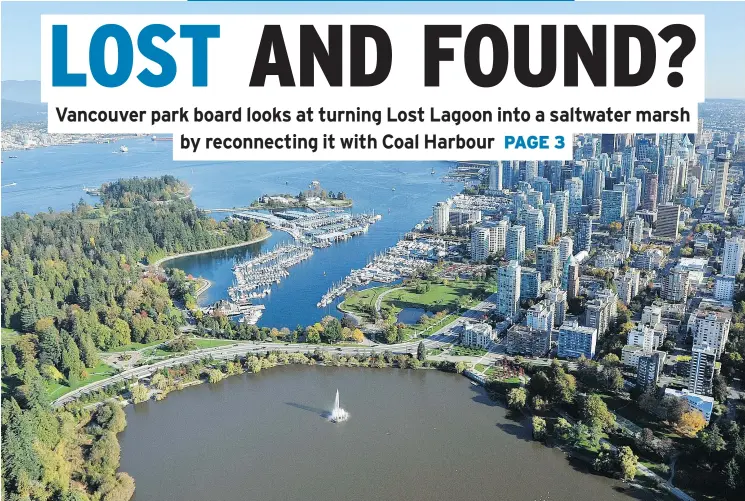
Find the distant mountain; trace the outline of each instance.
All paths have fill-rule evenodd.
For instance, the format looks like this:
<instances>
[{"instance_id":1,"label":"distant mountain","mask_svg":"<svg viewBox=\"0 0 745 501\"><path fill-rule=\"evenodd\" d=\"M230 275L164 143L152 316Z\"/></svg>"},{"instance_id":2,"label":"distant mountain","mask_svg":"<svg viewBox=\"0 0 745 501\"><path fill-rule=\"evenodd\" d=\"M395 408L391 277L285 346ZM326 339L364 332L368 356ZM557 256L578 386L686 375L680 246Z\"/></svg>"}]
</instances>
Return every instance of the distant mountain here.
<instances>
[{"instance_id":1,"label":"distant mountain","mask_svg":"<svg viewBox=\"0 0 745 501\"><path fill-rule=\"evenodd\" d=\"M0 118L3 123L33 122L46 120L47 105L41 103L40 96L40 82L35 80L7 80L1 82L0 87L1 109L2 115Z\"/></svg>"},{"instance_id":2,"label":"distant mountain","mask_svg":"<svg viewBox=\"0 0 745 501\"><path fill-rule=\"evenodd\" d=\"M2 99L0 104L1 108L1 119L3 123L13 123L26 122L45 121L47 117L47 106L42 104L33 104L6 99Z\"/></svg>"},{"instance_id":3,"label":"distant mountain","mask_svg":"<svg viewBox=\"0 0 745 501\"><path fill-rule=\"evenodd\" d=\"M40 95L40 81L34 80L7 80L1 82L0 92L0 96L3 100L7 100L36 105L41 104Z\"/></svg>"}]
</instances>

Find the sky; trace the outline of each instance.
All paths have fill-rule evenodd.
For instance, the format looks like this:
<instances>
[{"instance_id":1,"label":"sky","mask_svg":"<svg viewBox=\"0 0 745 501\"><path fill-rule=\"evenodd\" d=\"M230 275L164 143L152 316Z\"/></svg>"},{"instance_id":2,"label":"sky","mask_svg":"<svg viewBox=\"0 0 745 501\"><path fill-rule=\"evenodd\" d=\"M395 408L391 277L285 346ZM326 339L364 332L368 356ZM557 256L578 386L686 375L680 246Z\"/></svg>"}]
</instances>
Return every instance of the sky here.
<instances>
[{"instance_id":1,"label":"sky","mask_svg":"<svg viewBox=\"0 0 745 501\"><path fill-rule=\"evenodd\" d=\"M742 21L745 17L745 2L490 2L238 2L34 2L4 1L0 4L1 50L0 79L5 80L40 80L40 15L45 14L122 14L265 13L373 13L488 14L683 14L705 14L706 21L706 98L745 98L745 32Z\"/></svg>"}]
</instances>

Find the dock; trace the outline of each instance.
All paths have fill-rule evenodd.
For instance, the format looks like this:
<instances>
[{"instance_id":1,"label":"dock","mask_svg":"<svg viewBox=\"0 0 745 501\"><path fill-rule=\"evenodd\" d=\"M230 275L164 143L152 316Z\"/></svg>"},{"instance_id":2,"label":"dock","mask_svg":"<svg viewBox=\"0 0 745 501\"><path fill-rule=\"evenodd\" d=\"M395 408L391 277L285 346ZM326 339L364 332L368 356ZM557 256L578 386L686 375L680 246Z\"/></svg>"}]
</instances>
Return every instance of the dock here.
<instances>
[{"instance_id":1,"label":"dock","mask_svg":"<svg viewBox=\"0 0 745 501\"><path fill-rule=\"evenodd\" d=\"M271 212L248 211L236 212L233 217L240 220L247 220L264 223L271 228L287 232L297 241L317 247L326 247L335 242L343 241L358 235L366 233L370 226L381 219L381 215L363 213L359 214L354 214L341 210L330 209L326 211L312 212L307 212L296 210L286 210Z\"/></svg>"},{"instance_id":2,"label":"dock","mask_svg":"<svg viewBox=\"0 0 745 501\"><path fill-rule=\"evenodd\" d=\"M253 299L262 298L270 294L272 286L281 282L281 280L289 276L289 268L311 257L313 253L312 247L306 245L291 244L287 245L280 245L269 251L261 254L241 263L236 264L233 268L235 278L234 285L229 288L228 292L232 300L238 304L245 303ZM261 292L252 292L260 287L265 287Z\"/></svg>"},{"instance_id":3,"label":"dock","mask_svg":"<svg viewBox=\"0 0 745 501\"><path fill-rule=\"evenodd\" d=\"M423 239L418 241L402 240L395 246L372 258L364 268L351 270L350 274L340 282L334 284L321 299L317 304L318 308L326 307L338 298L357 287L367 285L372 282L383 283L391 283L403 278L416 275L419 271L433 267L442 254L447 252L448 243L440 239Z\"/></svg>"}]
</instances>

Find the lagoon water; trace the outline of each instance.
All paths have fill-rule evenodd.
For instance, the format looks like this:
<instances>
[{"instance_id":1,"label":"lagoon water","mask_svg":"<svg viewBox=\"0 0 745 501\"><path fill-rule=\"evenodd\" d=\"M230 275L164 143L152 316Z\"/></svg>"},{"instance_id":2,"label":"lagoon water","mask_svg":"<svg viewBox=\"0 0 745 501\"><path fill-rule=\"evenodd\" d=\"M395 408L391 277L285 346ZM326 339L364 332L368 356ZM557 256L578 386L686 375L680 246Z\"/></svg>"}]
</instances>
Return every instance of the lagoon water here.
<instances>
[{"instance_id":1,"label":"lagoon water","mask_svg":"<svg viewBox=\"0 0 745 501\"><path fill-rule=\"evenodd\" d=\"M482 389L461 376L433 371L413 371L389 369L357 369L291 366L262 371L258 374L231 377L217 384L206 384L170 394L163 402L154 401L127 408L128 427L120 436L122 451L121 470L130 473L136 481L135 501L242 501L250 499L328 501L338 499L371 500L388 499L427 500L484 499L550 501L630 500L623 483L585 472L585 466L572 464L562 452L531 441L529 424L508 418L505 408L488 400ZM339 425L330 423L324 415L332 409L337 386L341 396L341 404L352 417ZM651 499L636 491L635 499Z\"/></svg>"},{"instance_id":2,"label":"lagoon water","mask_svg":"<svg viewBox=\"0 0 745 501\"><path fill-rule=\"evenodd\" d=\"M264 302L268 306L258 325L274 327L305 325L318 321L326 314L336 314L335 303L324 309L317 309L316 304L332 284L343 279L351 269L363 267L369 258L391 246L417 223L431 215L433 204L459 191L460 187L440 182L450 165L446 162L235 162L226 163L173 162L171 142L154 142L145 137L108 144L84 144L2 153L2 214L7 215L19 211L34 213L48 209L65 210L81 198L93 204L98 198L86 196L82 186L96 186L122 177L175 175L193 186L192 197L199 208L227 208L245 206L263 194L301 192L313 180L319 180L324 188L334 192L343 191L355 201L354 211L374 211L382 215L382 220L371 226L368 233L325 249L317 249L312 258L290 269L290 276L281 283ZM227 297L227 288L233 282L232 267L235 259L241 260L289 239L284 232L275 232L271 238L259 244L224 252L182 258L168 263L193 275L209 279L214 283L200 299L202 305ZM120 144L126 144L129 150L126 154L118 152ZM223 217L225 213L215 213L215 217Z\"/></svg>"}]
</instances>

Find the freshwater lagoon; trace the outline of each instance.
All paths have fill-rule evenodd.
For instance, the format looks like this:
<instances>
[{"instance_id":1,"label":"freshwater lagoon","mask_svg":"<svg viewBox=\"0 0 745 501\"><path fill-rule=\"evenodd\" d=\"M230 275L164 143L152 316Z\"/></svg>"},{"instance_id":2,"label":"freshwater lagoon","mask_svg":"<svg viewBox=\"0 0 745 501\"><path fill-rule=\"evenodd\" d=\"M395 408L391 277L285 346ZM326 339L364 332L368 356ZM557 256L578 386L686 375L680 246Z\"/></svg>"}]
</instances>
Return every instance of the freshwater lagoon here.
<instances>
[{"instance_id":1,"label":"freshwater lagoon","mask_svg":"<svg viewBox=\"0 0 745 501\"><path fill-rule=\"evenodd\" d=\"M367 369L289 366L228 378L218 384L205 384L170 394L163 402L153 401L127 408L128 427L120 436L122 451L121 470L130 473L136 480L135 500L184 501L260 499L264 500L399 499L431 500L478 499L576 501L652 499L637 491L633 498L621 491L626 484L586 472L585 465L571 463L563 453L532 441L529 425L509 418L505 407L490 401L482 389L461 376L429 370ZM348 421L335 425L327 420L338 386L344 408L351 414Z\"/></svg>"}]
</instances>

